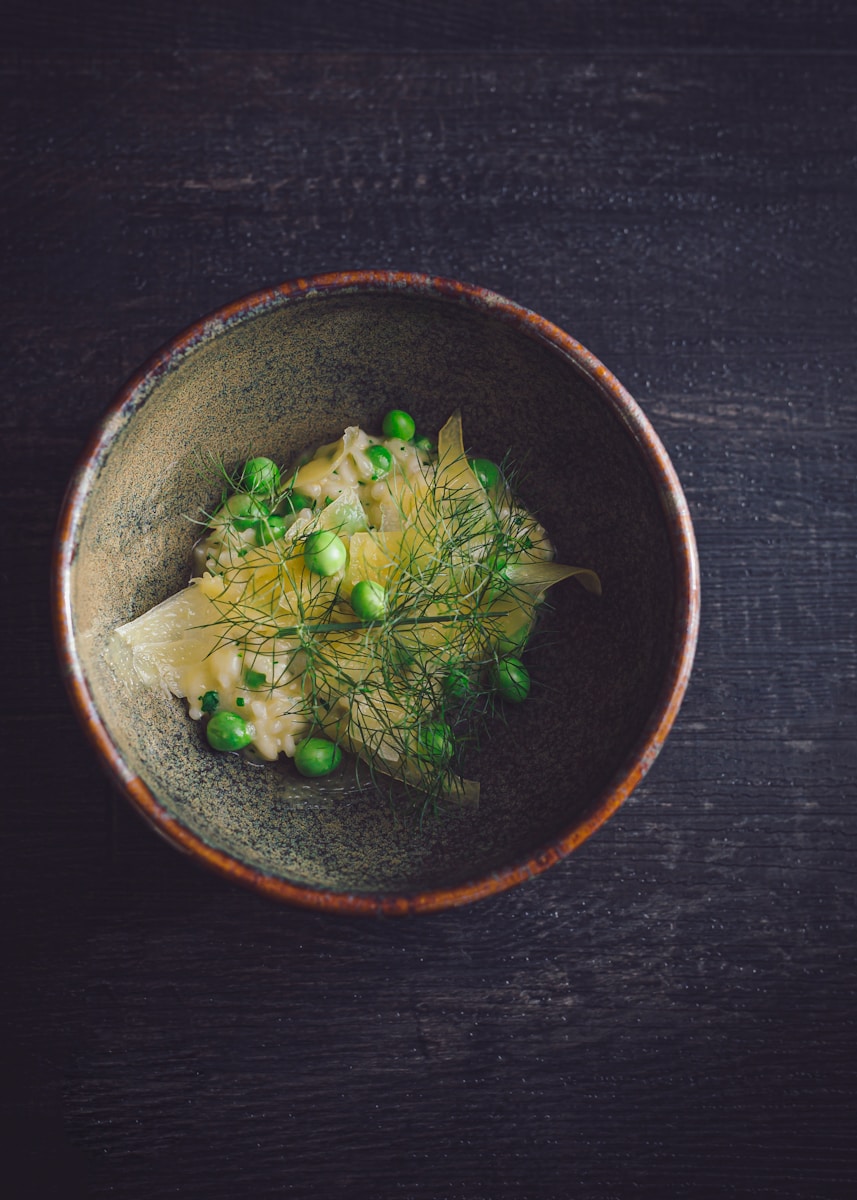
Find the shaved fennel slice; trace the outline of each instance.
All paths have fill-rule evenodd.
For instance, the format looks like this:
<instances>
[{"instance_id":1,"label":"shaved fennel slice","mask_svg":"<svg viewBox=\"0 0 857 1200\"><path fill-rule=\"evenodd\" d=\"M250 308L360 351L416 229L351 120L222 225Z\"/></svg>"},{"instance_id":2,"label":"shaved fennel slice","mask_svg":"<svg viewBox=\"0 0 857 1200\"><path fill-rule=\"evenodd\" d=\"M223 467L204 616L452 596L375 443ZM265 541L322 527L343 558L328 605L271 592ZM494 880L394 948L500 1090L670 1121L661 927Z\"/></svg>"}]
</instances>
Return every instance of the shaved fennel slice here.
<instances>
[{"instance_id":1,"label":"shaved fennel slice","mask_svg":"<svg viewBox=\"0 0 857 1200\"><path fill-rule=\"evenodd\" d=\"M436 481L439 496L451 498L458 502L465 498L472 501L490 517L492 511L489 499L467 457L464 449L461 413L457 410L440 430L438 437L438 457Z\"/></svg>"},{"instance_id":2,"label":"shaved fennel slice","mask_svg":"<svg viewBox=\"0 0 857 1200\"><path fill-rule=\"evenodd\" d=\"M426 776L418 765L405 758L393 763L369 747L360 734L352 731L348 725L345 732L339 735L340 743L367 764L371 771L402 782L420 791L426 791ZM462 807L475 808L479 805L480 782L466 779L450 771L445 774L440 783L439 794Z\"/></svg>"},{"instance_id":3,"label":"shaved fennel slice","mask_svg":"<svg viewBox=\"0 0 857 1200\"><path fill-rule=\"evenodd\" d=\"M111 638L110 653L115 664L126 668L123 673L127 679L130 672L144 684L180 696L184 695L179 682L180 673L185 667L204 660L219 643L218 627L223 628L221 615L198 584L194 582L134 620L114 630Z\"/></svg>"},{"instance_id":4,"label":"shaved fennel slice","mask_svg":"<svg viewBox=\"0 0 857 1200\"><path fill-rule=\"evenodd\" d=\"M598 575L590 569L568 566L554 562L543 561L535 563L509 564L505 569L505 575L515 589L525 590L537 604L546 590L565 578L576 577L584 588L595 595L601 595L601 584Z\"/></svg>"},{"instance_id":5,"label":"shaved fennel slice","mask_svg":"<svg viewBox=\"0 0 857 1200\"><path fill-rule=\"evenodd\" d=\"M397 727L395 734L389 726L378 723L371 709L360 711L359 700L356 711L344 696L334 700L333 693L327 693L327 698L333 701L323 724L327 734L369 766L372 775L380 774L399 781L419 791L427 791L425 767L406 753L396 734L400 734L403 727ZM436 781L439 795L462 807L477 808L479 803L480 783L466 779L451 771L447 771ZM404 713L390 696L391 708ZM318 699L327 699L320 691Z\"/></svg>"}]
</instances>

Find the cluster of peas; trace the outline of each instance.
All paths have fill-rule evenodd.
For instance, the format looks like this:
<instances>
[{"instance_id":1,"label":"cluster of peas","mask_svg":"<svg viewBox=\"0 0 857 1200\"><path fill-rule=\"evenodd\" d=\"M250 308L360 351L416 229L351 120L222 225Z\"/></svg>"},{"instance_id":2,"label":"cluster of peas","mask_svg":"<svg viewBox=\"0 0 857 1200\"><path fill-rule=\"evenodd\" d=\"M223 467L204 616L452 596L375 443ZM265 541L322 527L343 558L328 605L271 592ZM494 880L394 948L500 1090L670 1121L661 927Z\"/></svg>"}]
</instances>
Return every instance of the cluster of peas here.
<instances>
[{"instance_id":1,"label":"cluster of peas","mask_svg":"<svg viewBox=\"0 0 857 1200\"><path fill-rule=\"evenodd\" d=\"M241 479L242 491L227 502L233 524L240 530L254 528L258 545L265 545L285 534L285 518L271 511L260 497L276 495L282 479L277 465L266 457L255 457L246 462ZM333 576L346 566L347 552L344 542L334 531L324 529L309 534L304 541L304 560L308 570L323 577ZM303 739L296 747L294 761L297 771L307 777L322 777L336 770L342 761L342 749L328 738L313 736ZM206 726L206 737L213 749L226 752L242 750L253 740L249 724L242 716L228 710L214 711ZM514 704L524 701L530 692L530 676L520 659L507 655L491 666L491 684L501 698ZM376 581L360 580L352 590L350 604L358 619L371 622L383 619L388 601L384 587ZM422 728L419 735L420 753L439 766L453 757L452 733L446 722L436 721ZM429 438L415 439L415 421L404 410L390 410L382 421L383 436L414 442L420 449L434 449ZM496 464L487 459L475 458L468 460L486 492L497 484L501 474ZM366 450L376 479L385 478L392 466L392 457L385 447L376 444ZM444 684L448 695L454 699L464 699L471 684L463 671L451 670ZM285 502L291 513L313 505L308 499L289 492ZM217 702L214 693L207 693L205 698L213 708Z\"/></svg>"}]
</instances>

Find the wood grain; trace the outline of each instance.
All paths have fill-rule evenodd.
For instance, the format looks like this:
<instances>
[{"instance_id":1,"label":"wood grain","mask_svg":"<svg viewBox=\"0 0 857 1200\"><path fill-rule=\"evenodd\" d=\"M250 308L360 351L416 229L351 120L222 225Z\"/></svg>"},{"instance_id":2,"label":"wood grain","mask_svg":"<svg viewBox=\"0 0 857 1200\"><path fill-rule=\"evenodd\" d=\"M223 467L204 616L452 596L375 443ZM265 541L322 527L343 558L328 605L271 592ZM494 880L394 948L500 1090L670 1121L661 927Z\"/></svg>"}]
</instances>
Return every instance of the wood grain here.
<instances>
[{"instance_id":1,"label":"wood grain","mask_svg":"<svg viewBox=\"0 0 857 1200\"><path fill-rule=\"evenodd\" d=\"M10 45L67 52L84 50L136 54L140 48L298 52L361 51L427 52L532 51L601 53L688 50L706 53L759 51L836 52L853 48L857 18L848 0L757 0L750 11L740 0L709 0L689 7L683 0L660 0L656 8L625 0L570 4L565 0L508 0L500 5L490 0L420 0L417 4L395 0L367 0L357 13L349 0L318 0L310 6L297 0L253 0L238 7L227 0L193 0L178 6L169 0L150 0L129 10L103 0L70 3L59 0L3 0L4 31Z\"/></svg>"},{"instance_id":2,"label":"wood grain","mask_svg":"<svg viewBox=\"0 0 857 1200\"><path fill-rule=\"evenodd\" d=\"M362 25L341 6L301 7L291 44L271 5L252 5L242 35L230 6L213 5L198 40L155 5L117 24L99 4L86 7L76 31L55 5L13 12L14 48L0 58L4 370L1 589L8 670L2 834L9 1055L3 1114L9 1157L30 1171L20 1197L51 1195L58 1168L68 1193L91 1196L520 1198L767 1197L830 1200L854 1194L856 789L857 785L855 222L857 79L845 5L781 5L775 33L731 4L688 20L664 2L657 34L624 4L590 10L590 29L618 12L613 54L572 53L573 6L536 6L565 30L556 45L519 36L531 7L508 5L486 31L483 8L422 6L431 53L419 53L413 9L392 3L367 5ZM310 272L358 265L424 269L490 286L550 317L601 357L646 407L685 483L700 542L704 614L697 666L679 722L649 778L614 820L567 862L528 885L465 910L406 922L348 921L277 908L199 872L151 835L113 795L68 711L47 625L49 540L66 481L89 430L124 378L165 339L209 309L258 286Z\"/></svg>"}]
</instances>

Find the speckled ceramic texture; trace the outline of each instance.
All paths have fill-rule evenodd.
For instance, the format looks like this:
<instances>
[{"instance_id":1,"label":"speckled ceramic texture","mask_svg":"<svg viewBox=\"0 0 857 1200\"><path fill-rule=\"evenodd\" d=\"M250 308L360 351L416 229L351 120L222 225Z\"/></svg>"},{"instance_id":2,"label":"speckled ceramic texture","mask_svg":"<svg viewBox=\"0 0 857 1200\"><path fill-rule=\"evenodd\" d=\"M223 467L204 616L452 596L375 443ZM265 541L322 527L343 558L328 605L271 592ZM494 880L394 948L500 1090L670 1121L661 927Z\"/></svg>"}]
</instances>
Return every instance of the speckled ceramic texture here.
<instances>
[{"instance_id":1,"label":"speckled ceramic texture","mask_svg":"<svg viewBox=\"0 0 857 1200\"><path fill-rule=\"evenodd\" d=\"M55 588L59 646L75 706L110 772L140 812L171 842L225 874L281 899L344 912L421 912L464 902L518 882L567 854L613 811L649 767L674 718L690 672L698 614L695 547L684 499L666 455L639 409L608 372L577 343L537 316L477 287L384 271L304 279L239 301L178 337L129 383L95 434L69 490L58 534ZM196 469L199 451L219 455L230 465L259 453L289 464L302 449L337 438L348 423L375 430L390 407L404 407L431 435L459 407L469 449L499 461L507 455L523 468L522 498L550 530L560 561L594 568L602 578L603 596L597 599L569 580L555 588L531 651L532 697L493 725L490 736L467 763L467 774L482 781L479 811L445 816L420 827L397 820L387 796L355 792L346 773L324 781L302 781L287 761L266 769L209 751L182 703L116 678L105 653L111 631L186 584L196 528L188 518L213 502L216 490Z\"/></svg>"}]
</instances>

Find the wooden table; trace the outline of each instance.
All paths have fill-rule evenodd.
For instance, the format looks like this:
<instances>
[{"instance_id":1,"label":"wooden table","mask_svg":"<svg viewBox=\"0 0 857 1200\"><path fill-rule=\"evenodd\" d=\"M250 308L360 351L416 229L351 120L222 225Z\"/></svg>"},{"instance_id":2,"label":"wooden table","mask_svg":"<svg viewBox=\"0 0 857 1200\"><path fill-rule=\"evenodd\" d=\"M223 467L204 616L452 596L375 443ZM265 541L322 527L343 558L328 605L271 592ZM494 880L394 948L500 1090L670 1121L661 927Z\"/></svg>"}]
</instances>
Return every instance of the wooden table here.
<instances>
[{"instance_id":1,"label":"wooden table","mask_svg":"<svg viewBox=\"0 0 857 1200\"><path fill-rule=\"evenodd\" d=\"M2 604L6 660L2 829L5 962L4 1194L13 1197L361 1197L446 1200L796 1197L815 1200L857 1195L855 1028L857 393L857 79L853 7L842 2L654 4L339 3L172 6L163 0L117 15L112 4L5 6L2 64L3 336ZM699 538L704 617L695 675L675 730L649 778L608 825L567 861L529 884L463 910L410 920L338 919L273 905L197 870L150 833L111 790L72 715L57 673L48 622L48 553L62 491L87 434L126 376L166 339L208 310L257 287L312 272L382 265L459 277L495 289L553 319L605 361L646 408L684 481Z\"/></svg>"}]
</instances>

